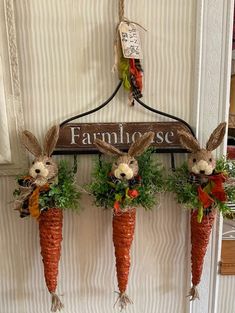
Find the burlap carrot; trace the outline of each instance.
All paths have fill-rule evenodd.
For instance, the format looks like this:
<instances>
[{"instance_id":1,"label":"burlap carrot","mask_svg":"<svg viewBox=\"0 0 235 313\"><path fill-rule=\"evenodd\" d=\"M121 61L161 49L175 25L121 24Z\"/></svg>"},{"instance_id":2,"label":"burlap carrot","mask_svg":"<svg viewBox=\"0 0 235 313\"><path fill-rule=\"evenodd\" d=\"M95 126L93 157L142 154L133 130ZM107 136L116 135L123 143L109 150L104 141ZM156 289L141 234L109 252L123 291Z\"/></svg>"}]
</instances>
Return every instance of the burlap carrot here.
<instances>
[{"instance_id":1,"label":"burlap carrot","mask_svg":"<svg viewBox=\"0 0 235 313\"><path fill-rule=\"evenodd\" d=\"M44 274L47 287L52 296L52 304L51 311L54 312L63 308L61 301L55 293L57 285L58 268L61 252L62 233L63 217L63 210L56 208L50 208L48 211L44 211L40 214L39 223L40 244L41 248L41 253L44 266Z\"/></svg>"},{"instance_id":2,"label":"burlap carrot","mask_svg":"<svg viewBox=\"0 0 235 313\"><path fill-rule=\"evenodd\" d=\"M191 261L192 283L192 287L190 291L191 301L200 297L197 290L197 286L199 285L201 278L203 267L204 259L207 249L209 242L211 232L216 216L216 211L214 210L206 215L204 215L200 224L198 221L198 211L196 210L191 213Z\"/></svg>"},{"instance_id":3,"label":"burlap carrot","mask_svg":"<svg viewBox=\"0 0 235 313\"><path fill-rule=\"evenodd\" d=\"M134 157L141 155L151 143L153 139L154 133L150 132L144 135L131 145L128 153L122 152L113 146L101 140L97 139L95 143L99 150L105 154L118 156L118 159L113 163L111 171L108 178L108 182L107 186L112 186L110 192L112 193L105 196L111 199L111 204L113 208L113 241L115 249L116 264L116 268L119 291L117 301L121 310L125 308L127 304L132 302L127 295L126 292L130 267L130 250L134 235L135 225L136 209L132 205L134 199L138 199L140 195L141 178L137 175L139 169L137 160ZM99 200L100 198L95 189L96 184L94 183L93 187L94 194ZM146 168L149 165L145 164ZM102 187L105 188L105 183Z\"/></svg>"},{"instance_id":4,"label":"burlap carrot","mask_svg":"<svg viewBox=\"0 0 235 313\"><path fill-rule=\"evenodd\" d=\"M116 268L118 284L119 290L120 292L119 296L120 302L120 308L123 309L129 303L131 303L131 301L126 294L126 290L128 281L130 266L131 262L130 257L130 251L132 243L134 236L136 217L136 209L132 209L127 212L114 214L113 219L113 241L115 249L116 264Z\"/></svg>"}]
</instances>

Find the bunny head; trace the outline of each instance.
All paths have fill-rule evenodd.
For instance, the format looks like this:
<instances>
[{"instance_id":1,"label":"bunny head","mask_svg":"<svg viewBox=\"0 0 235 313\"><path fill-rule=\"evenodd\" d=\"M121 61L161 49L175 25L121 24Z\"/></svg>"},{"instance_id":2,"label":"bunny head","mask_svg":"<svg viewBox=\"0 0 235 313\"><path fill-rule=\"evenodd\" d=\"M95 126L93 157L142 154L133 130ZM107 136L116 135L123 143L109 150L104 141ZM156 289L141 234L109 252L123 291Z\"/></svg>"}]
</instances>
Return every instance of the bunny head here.
<instances>
[{"instance_id":1,"label":"bunny head","mask_svg":"<svg viewBox=\"0 0 235 313\"><path fill-rule=\"evenodd\" d=\"M114 156L118 157L112 166L112 173L117 179L124 180L130 180L138 174L139 167L138 169L138 163L135 157L141 155L150 145L153 140L154 136L153 132L146 133L131 145L127 153L122 152L110 144L97 138L94 143L101 152L105 154Z\"/></svg>"},{"instance_id":2,"label":"bunny head","mask_svg":"<svg viewBox=\"0 0 235 313\"><path fill-rule=\"evenodd\" d=\"M22 143L27 150L35 157L29 170L30 177L33 177L35 185L40 186L52 181L57 176L58 172L58 167L54 160L51 158L51 154L52 154L57 142L59 134L59 126L56 125L48 130L44 139L43 150L41 147L36 137L30 132L26 130L21 133L21 139Z\"/></svg>"},{"instance_id":3,"label":"bunny head","mask_svg":"<svg viewBox=\"0 0 235 313\"><path fill-rule=\"evenodd\" d=\"M206 149L200 148L200 145L196 138L193 137L193 135L183 130L178 132L180 141L183 147L190 151L188 162L188 167L189 171L195 174L206 175L211 175L216 165L216 161L213 156L212 151L216 149L220 145L223 140L225 134L226 126L226 122L219 124L217 128L213 131L206 145Z\"/></svg>"}]
</instances>

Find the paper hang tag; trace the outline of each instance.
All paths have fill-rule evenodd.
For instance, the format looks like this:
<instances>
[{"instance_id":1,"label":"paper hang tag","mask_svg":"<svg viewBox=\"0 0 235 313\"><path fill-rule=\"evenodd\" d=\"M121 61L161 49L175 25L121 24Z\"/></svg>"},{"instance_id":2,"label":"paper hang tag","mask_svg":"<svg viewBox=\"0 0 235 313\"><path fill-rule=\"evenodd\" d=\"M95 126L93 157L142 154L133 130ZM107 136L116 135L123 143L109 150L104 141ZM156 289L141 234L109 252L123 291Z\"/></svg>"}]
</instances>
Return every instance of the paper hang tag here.
<instances>
[{"instance_id":1,"label":"paper hang tag","mask_svg":"<svg viewBox=\"0 0 235 313\"><path fill-rule=\"evenodd\" d=\"M140 39L139 32L135 24L126 22L121 22L119 26L119 30L121 43L122 47L123 55L125 58L142 59L143 59L143 55L142 52Z\"/></svg>"}]
</instances>

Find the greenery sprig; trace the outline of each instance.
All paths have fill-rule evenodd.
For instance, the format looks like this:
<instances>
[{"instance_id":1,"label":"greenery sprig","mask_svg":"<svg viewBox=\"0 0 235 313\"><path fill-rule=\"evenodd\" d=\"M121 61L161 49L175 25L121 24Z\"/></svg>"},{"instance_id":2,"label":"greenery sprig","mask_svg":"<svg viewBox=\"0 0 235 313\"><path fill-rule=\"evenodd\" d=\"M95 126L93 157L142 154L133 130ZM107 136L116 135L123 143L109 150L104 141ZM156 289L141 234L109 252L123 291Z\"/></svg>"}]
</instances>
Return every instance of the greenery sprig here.
<instances>
[{"instance_id":1,"label":"greenery sprig","mask_svg":"<svg viewBox=\"0 0 235 313\"><path fill-rule=\"evenodd\" d=\"M78 210L79 208L78 202L80 197L80 193L77 189L75 182L75 174L72 167L70 168L67 161L61 160L58 166L58 182L52 185L49 191L40 194L39 203L42 208L49 207L55 207L63 209L69 209Z\"/></svg>"},{"instance_id":2,"label":"greenery sprig","mask_svg":"<svg viewBox=\"0 0 235 313\"><path fill-rule=\"evenodd\" d=\"M114 208L115 202L120 200L122 198L120 202L121 208L132 206L143 206L146 210L152 208L157 203L156 192L162 192L164 188L163 177L163 169L159 162L153 159L152 154L152 149L150 148L137 158L139 166L139 171L136 183L134 182L131 188L128 181L122 181L120 180L113 183L110 174L112 166L112 163L106 160L98 161L95 164L93 175L93 180L91 184L87 186L87 188L95 198L95 205L106 208ZM137 182L139 178L141 182Z\"/></svg>"},{"instance_id":3,"label":"greenery sprig","mask_svg":"<svg viewBox=\"0 0 235 313\"><path fill-rule=\"evenodd\" d=\"M186 208L191 209L195 209L199 208L201 204L198 195L198 188L197 184L192 183L189 178L190 174L188 170L187 163L184 163L183 165L177 168L172 174L168 176L167 181L167 190L174 193L176 196L177 202L181 204ZM235 163L228 160L224 157L220 157L216 162L215 173L223 173L227 178L228 183L225 182L224 186L224 190L227 196L227 201L223 202L214 197L214 201L213 207L217 208L224 216L230 211L230 207L228 206L228 202L235 202L235 188L234 184L230 184L229 181L230 178L235 177Z\"/></svg>"}]
</instances>

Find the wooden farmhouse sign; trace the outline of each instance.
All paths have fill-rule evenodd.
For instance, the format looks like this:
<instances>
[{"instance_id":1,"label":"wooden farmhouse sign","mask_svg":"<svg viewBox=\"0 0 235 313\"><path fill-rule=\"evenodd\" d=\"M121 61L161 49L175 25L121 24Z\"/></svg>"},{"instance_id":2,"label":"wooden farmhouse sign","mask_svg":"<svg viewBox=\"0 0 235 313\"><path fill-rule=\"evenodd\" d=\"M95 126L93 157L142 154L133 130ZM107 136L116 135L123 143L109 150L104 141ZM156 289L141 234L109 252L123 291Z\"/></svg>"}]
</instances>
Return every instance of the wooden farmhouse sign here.
<instances>
[{"instance_id":1,"label":"wooden farmhouse sign","mask_svg":"<svg viewBox=\"0 0 235 313\"><path fill-rule=\"evenodd\" d=\"M107 142L122 150L127 150L133 142L134 142L145 133L152 130L155 134L152 144L159 152L169 152L169 150L173 152L183 152L184 150L180 143L177 131L182 129L189 132L189 129L183 124L179 122L152 122L124 123L120 122L121 123L71 123L67 124L60 129L60 133L55 152L56 154L77 153L97 153L98 150L94 144L94 140L98 138Z\"/></svg>"}]
</instances>

